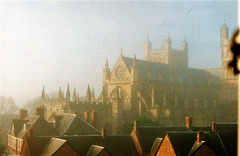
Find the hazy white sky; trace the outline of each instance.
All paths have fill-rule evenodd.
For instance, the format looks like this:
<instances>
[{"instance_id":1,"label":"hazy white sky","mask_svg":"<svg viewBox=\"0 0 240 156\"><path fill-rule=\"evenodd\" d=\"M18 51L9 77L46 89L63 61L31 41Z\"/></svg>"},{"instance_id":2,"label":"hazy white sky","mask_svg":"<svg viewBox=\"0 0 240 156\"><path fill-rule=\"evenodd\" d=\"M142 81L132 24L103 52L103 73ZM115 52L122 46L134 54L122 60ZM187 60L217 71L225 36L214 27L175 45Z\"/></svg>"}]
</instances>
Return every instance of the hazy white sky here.
<instances>
[{"instance_id":1,"label":"hazy white sky","mask_svg":"<svg viewBox=\"0 0 240 156\"><path fill-rule=\"evenodd\" d=\"M191 2L187 1L169 2L164 1L152 2L55 2L0 2L0 79L0 95L11 96L15 99L18 105L22 105L27 100L41 95L42 86L44 85L46 93L58 91L60 85L65 91L68 82L72 93L74 85L81 96L85 96L88 82L95 91L97 97L102 87L102 70L107 57L111 68L112 68L120 53L120 49L123 48L123 55L133 57L135 53L139 59L143 59L143 43L148 35L153 44L153 48L159 48L168 32L172 40L173 48L180 48L180 45L185 36L189 44L189 61L190 67L199 68L211 68L220 67L221 63L220 60L219 29L222 25L225 18L231 34L237 26L237 1L225 2L214 1L210 2Z\"/></svg>"}]
</instances>

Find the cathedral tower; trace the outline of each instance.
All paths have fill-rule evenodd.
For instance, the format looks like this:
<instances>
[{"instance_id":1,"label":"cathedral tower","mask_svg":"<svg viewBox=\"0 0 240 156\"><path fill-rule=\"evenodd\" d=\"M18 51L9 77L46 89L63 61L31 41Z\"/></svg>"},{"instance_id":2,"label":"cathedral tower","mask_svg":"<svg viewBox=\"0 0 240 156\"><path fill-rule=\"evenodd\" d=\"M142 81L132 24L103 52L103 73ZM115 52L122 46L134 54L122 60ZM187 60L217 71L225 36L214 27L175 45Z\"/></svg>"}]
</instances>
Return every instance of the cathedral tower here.
<instances>
[{"instance_id":1,"label":"cathedral tower","mask_svg":"<svg viewBox=\"0 0 240 156\"><path fill-rule=\"evenodd\" d=\"M228 49L229 45L229 29L226 24L224 20L224 23L220 29L220 45L221 49L222 63L222 68L226 68L227 66L227 64L230 58L230 54Z\"/></svg>"},{"instance_id":2,"label":"cathedral tower","mask_svg":"<svg viewBox=\"0 0 240 156\"><path fill-rule=\"evenodd\" d=\"M229 49L229 29L226 24L224 20L224 23L220 29L220 39L221 55L221 59L222 63L221 67L222 71L222 80L226 80L231 81L236 79L236 77L232 74L233 72L228 69L228 64L230 61L232 57L230 52Z\"/></svg>"},{"instance_id":3,"label":"cathedral tower","mask_svg":"<svg viewBox=\"0 0 240 156\"><path fill-rule=\"evenodd\" d=\"M171 49L172 47L172 41L169 35L169 33L164 41L164 42L163 46L164 48L168 53Z\"/></svg>"},{"instance_id":4,"label":"cathedral tower","mask_svg":"<svg viewBox=\"0 0 240 156\"><path fill-rule=\"evenodd\" d=\"M152 48L152 44L149 39L148 37L147 39L144 43L144 60L149 60L149 53L151 52Z\"/></svg>"}]
</instances>

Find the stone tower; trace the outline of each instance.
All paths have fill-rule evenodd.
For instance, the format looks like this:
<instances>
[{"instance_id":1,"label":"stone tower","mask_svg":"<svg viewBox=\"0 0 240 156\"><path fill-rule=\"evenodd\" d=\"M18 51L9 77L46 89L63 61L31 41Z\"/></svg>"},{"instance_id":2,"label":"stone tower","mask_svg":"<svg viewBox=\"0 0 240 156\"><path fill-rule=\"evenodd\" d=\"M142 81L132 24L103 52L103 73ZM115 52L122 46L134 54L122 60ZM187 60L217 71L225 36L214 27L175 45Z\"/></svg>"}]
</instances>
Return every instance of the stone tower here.
<instances>
[{"instance_id":1,"label":"stone tower","mask_svg":"<svg viewBox=\"0 0 240 156\"><path fill-rule=\"evenodd\" d=\"M168 33L167 36L165 40L164 39L163 49L165 49L165 51L170 52L170 51L172 47L172 41Z\"/></svg>"},{"instance_id":2,"label":"stone tower","mask_svg":"<svg viewBox=\"0 0 240 156\"><path fill-rule=\"evenodd\" d=\"M172 46L172 41L168 33L164 41L164 42L160 48L161 49L152 49L152 44L148 38L147 39L144 43L144 60L146 61L155 62L163 64L167 64L171 65L184 67L188 67L188 44L185 38L181 45L181 49L174 49Z\"/></svg>"},{"instance_id":3,"label":"stone tower","mask_svg":"<svg viewBox=\"0 0 240 156\"><path fill-rule=\"evenodd\" d=\"M236 79L236 77L232 74L233 72L228 69L228 64L232 57L232 56L229 50L229 29L226 24L224 20L224 23L220 29L220 39L221 55L221 59L222 63L221 67L222 71L221 70L222 74L222 79L224 82L227 81L229 82L237 80Z\"/></svg>"},{"instance_id":4,"label":"stone tower","mask_svg":"<svg viewBox=\"0 0 240 156\"><path fill-rule=\"evenodd\" d=\"M147 39L144 43L144 60L149 60L149 54L152 49L152 44L149 39L148 37Z\"/></svg>"}]
</instances>

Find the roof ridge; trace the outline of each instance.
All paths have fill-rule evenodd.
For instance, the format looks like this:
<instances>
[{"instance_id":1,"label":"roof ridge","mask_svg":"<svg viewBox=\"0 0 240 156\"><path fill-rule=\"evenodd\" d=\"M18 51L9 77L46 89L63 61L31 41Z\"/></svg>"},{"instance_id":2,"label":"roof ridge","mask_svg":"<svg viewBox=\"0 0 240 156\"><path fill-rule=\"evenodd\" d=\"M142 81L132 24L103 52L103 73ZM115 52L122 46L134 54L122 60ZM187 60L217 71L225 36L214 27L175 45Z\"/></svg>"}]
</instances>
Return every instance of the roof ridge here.
<instances>
[{"instance_id":1,"label":"roof ridge","mask_svg":"<svg viewBox=\"0 0 240 156\"><path fill-rule=\"evenodd\" d=\"M78 118L82 121L88 125L92 128L93 128L99 132L100 134L101 132L99 130L87 122L78 116L75 116Z\"/></svg>"},{"instance_id":2,"label":"roof ridge","mask_svg":"<svg viewBox=\"0 0 240 156\"><path fill-rule=\"evenodd\" d=\"M50 138L56 140L57 140L65 142L67 142L67 140L54 137Z\"/></svg>"},{"instance_id":3,"label":"roof ridge","mask_svg":"<svg viewBox=\"0 0 240 156\"><path fill-rule=\"evenodd\" d=\"M72 119L70 123L69 123L67 127L63 133L63 134L66 133L66 132L69 128L72 123L76 117L76 114Z\"/></svg>"},{"instance_id":4,"label":"roof ridge","mask_svg":"<svg viewBox=\"0 0 240 156\"><path fill-rule=\"evenodd\" d=\"M220 136L218 132L217 133L218 138L220 141L221 145L222 145L224 150L227 155L228 155L227 151L224 145Z\"/></svg>"}]
</instances>

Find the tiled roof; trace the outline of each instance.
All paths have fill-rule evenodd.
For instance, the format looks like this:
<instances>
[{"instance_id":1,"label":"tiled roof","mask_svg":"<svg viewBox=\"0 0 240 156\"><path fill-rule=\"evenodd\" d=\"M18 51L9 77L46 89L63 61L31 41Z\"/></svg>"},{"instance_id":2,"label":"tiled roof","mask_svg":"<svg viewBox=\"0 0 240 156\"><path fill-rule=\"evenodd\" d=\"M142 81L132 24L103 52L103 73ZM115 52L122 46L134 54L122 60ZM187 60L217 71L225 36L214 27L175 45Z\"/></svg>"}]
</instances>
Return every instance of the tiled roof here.
<instances>
[{"instance_id":1,"label":"tiled roof","mask_svg":"<svg viewBox=\"0 0 240 156\"><path fill-rule=\"evenodd\" d=\"M229 131L230 132L235 131L236 133L237 129L237 123L224 123L219 122L215 123L215 124L217 132L218 131L225 132Z\"/></svg>"},{"instance_id":2,"label":"tiled roof","mask_svg":"<svg viewBox=\"0 0 240 156\"><path fill-rule=\"evenodd\" d=\"M206 83L208 82L208 78L210 78L212 84L213 83L220 83L220 78L204 70L199 69L189 68L177 66L172 66L167 64L163 64L159 63L136 59L136 64L138 68L139 76L141 80L147 80L148 78L148 71L152 72L151 73L151 80L159 80L159 72L161 73L162 81L169 81L170 77L170 71L172 71L172 82L179 82L180 76L181 74L182 78L182 83L189 83L190 77L191 74L192 83L199 83L200 76L201 78L201 82ZM123 60L130 71L133 64L134 59L132 58L122 56Z\"/></svg>"},{"instance_id":3,"label":"tiled roof","mask_svg":"<svg viewBox=\"0 0 240 156\"><path fill-rule=\"evenodd\" d=\"M205 132L204 134L204 138L202 142L198 144L197 144L195 140L195 142L190 152L189 151L190 156L192 154L204 144L205 144L214 152L218 155L226 156L229 155L236 155L237 150L236 148L236 144L235 145L235 151L234 148L227 145L229 149L227 150L233 150L228 153L227 152L226 148L225 148L224 144L227 144L231 142L227 142L224 143L225 140L220 137L218 133L214 132ZM233 138L227 138L227 140L232 139L234 140ZM237 140L237 137L235 135L236 139L235 139L236 143L237 143L236 138ZM232 141L233 144L235 142L233 141ZM196 141L196 138L195 139ZM234 153L236 154L233 154Z\"/></svg>"},{"instance_id":4,"label":"tiled roof","mask_svg":"<svg viewBox=\"0 0 240 156\"><path fill-rule=\"evenodd\" d=\"M218 134L224 146L226 151L228 154L229 155L237 155L237 131L233 132L218 132Z\"/></svg>"},{"instance_id":5,"label":"tiled roof","mask_svg":"<svg viewBox=\"0 0 240 156\"><path fill-rule=\"evenodd\" d=\"M188 155L188 154L197 138L196 132L167 132L167 134L171 143L175 153L177 154L175 155Z\"/></svg>"},{"instance_id":6,"label":"tiled roof","mask_svg":"<svg viewBox=\"0 0 240 156\"><path fill-rule=\"evenodd\" d=\"M199 143L198 144L196 140L193 146L188 155L190 156L196 152L200 147L203 147L201 146L205 144L205 141L202 141Z\"/></svg>"},{"instance_id":7,"label":"tiled roof","mask_svg":"<svg viewBox=\"0 0 240 156\"><path fill-rule=\"evenodd\" d=\"M150 152L152 146L156 138L164 138L166 134L167 131L187 131L189 130L185 127L175 127L157 126L140 126L139 128L138 135L139 141L143 151Z\"/></svg>"},{"instance_id":8,"label":"tiled roof","mask_svg":"<svg viewBox=\"0 0 240 156\"><path fill-rule=\"evenodd\" d=\"M81 136L65 136L59 137L59 138L67 140L68 143L81 155L86 155L92 145L96 145L104 147L111 155L132 155L137 153L137 151L131 135L115 135L107 136L103 137L98 135L85 135Z\"/></svg>"},{"instance_id":9,"label":"tiled roof","mask_svg":"<svg viewBox=\"0 0 240 156\"><path fill-rule=\"evenodd\" d=\"M28 128L32 128L33 130L33 135L36 136L54 136L58 134L57 130L41 116L38 116L32 120L28 120L27 124L28 123L32 125ZM23 128L22 128L20 132L19 132L17 136L18 138L22 138L26 135L28 131Z\"/></svg>"},{"instance_id":10,"label":"tiled roof","mask_svg":"<svg viewBox=\"0 0 240 156\"><path fill-rule=\"evenodd\" d=\"M30 139L27 135L27 137L25 137L23 146L21 154L21 156L31 155L35 156L39 156L42 152L44 148L51 138L52 137L34 137Z\"/></svg>"},{"instance_id":11,"label":"tiled roof","mask_svg":"<svg viewBox=\"0 0 240 156\"><path fill-rule=\"evenodd\" d=\"M24 123L27 123L29 121L27 120L17 119L13 119L12 122L10 130L10 134L12 130L13 127L14 129L14 136L18 136L18 133L23 129Z\"/></svg>"},{"instance_id":12,"label":"tiled roof","mask_svg":"<svg viewBox=\"0 0 240 156\"><path fill-rule=\"evenodd\" d=\"M96 156L104 150L104 147L95 145L92 145L89 150L87 154L87 156Z\"/></svg>"},{"instance_id":13,"label":"tiled roof","mask_svg":"<svg viewBox=\"0 0 240 156\"><path fill-rule=\"evenodd\" d=\"M221 139L218 134L219 133L213 133L209 132L211 133L204 133L204 139L203 139L210 148L218 155L227 155L227 151L226 151Z\"/></svg>"},{"instance_id":14,"label":"tiled roof","mask_svg":"<svg viewBox=\"0 0 240 156\"><path fill-rule=\"evenodd\" d=\"M155 156L157 152L158 151L163 139L164 138L156 138L151 150L150 154L147 156Z\"/></svg>"},{"instance_id":15,"label":"tiled roof","mask_svg":"<svg viewBox=\"0 0 240 156\"><path fill-rule=\"evenodd\" d=\"M66 135L83 135L96 134L100 134L100 131L98 130L94 127L85 121L81 118L77 116L74 114L61 114L63 115L56 116L56 128L58 129L61 134Z\"/></svg>"},{"instance_id":16,"label":"tiled roof","mask_svg":"<svg viewBox=\"0 0 240 156\"><path fill-rule=\"evenodd\" d=\"M50 156L54 154L58 149L64 145L67 141L62 139L56 138L52 138L48 143L44 149L41 155L46 156Z\"/></svg>"}]
</instances>

